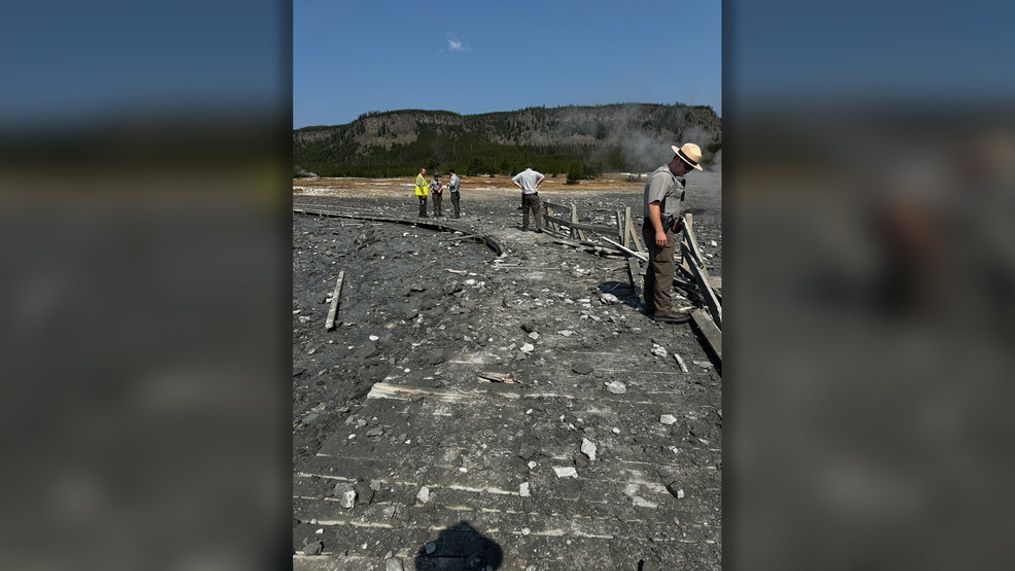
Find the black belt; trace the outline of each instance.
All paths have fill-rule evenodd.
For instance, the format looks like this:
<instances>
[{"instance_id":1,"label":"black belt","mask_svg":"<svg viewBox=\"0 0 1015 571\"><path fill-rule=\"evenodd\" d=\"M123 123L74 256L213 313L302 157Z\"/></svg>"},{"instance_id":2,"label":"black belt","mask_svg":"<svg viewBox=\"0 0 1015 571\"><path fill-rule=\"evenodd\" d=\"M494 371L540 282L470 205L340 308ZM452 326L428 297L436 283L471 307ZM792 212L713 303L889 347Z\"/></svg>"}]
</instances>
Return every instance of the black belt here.
<instances>
[{"instance_id":1,"label":"black belt","mask_svg":"<svg viewBox=\"0 0 1015 571\"><path fill-rule=\"evenodd\" d=\"M679 227L679 220L676 216L661 213L661 221L664 231L676 231ZM651 218L645 215L644 220L644 227L651 227L652 223Z\"/></svg>"}]
</instances>

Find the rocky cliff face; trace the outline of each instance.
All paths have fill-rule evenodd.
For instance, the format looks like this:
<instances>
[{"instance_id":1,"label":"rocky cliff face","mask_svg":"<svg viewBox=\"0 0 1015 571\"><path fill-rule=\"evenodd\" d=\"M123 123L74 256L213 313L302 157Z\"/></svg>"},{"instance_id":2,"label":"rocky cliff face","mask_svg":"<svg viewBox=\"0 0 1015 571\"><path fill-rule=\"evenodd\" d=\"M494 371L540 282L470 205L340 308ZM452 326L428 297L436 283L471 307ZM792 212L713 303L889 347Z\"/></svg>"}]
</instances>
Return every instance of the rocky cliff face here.
<instances>
[{"instance_id":1,"label":"rocky cliff face","mask_svg":"<svg viewBox=\"0 0 1015 571\"><path fill-rule=\"evenodd\" d=\"M367 114L346 125L305 127L294 131L295 163L305 166L328 164L389 164L432 156L460 162L474 159L471 153L482 149L486 156L499 155L508 148L524 149L526 155L553 157L579 157L611 167L647 168L669 158L668 144L694 142L709 152L721 146L721 120L709 106L643 104L617 104L600 106L538 107L509 112L464 115L443 111L406 110Z\"/></svg>"}]
</instances>

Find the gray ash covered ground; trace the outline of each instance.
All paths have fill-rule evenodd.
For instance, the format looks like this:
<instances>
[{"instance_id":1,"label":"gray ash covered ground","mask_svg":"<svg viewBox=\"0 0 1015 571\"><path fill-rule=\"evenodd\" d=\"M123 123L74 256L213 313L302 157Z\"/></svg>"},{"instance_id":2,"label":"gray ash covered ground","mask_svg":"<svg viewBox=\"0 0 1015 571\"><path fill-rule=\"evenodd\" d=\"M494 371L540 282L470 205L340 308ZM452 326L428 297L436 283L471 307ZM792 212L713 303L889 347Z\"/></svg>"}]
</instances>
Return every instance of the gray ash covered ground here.
<instances>
[{"instance_id":1,"label":"gray ash covered ground","mask_svg":"<svg viewBox=\"0 0 1015 571\"><path fill-rule=\"evenodd\" d=\"M501 259L480 243L410 226L307 215L293 216L294 565L304 569L483 569L635 569L718 569L721 565L721 380L689 325L656 324L639 313L622 259L603 258L556 244L548 234L522 233L516 193L489 191L462 201L467 217L440 221L468 233L492 234L509 252ZM295 205L412 218L416 207L414 197L295 197ZM545 194L552 202L576 202L584 222L605 219L624 205L640 212L640 194L602 192ZM701 210L694 226L716 275L722 268L718 249L706 245L713 239L721 246L717 212ZM339 271L346 271L337 329L324 331L329 298ZM366 398L375 382L416 391L400 400ZM514 384L490 382L479 377L484 371L511 375ZM345 490L356 490L355 506L343 507ZM584 440L595 444L594 461L581 451ZM691 372L682 373L672 353L681 354ZM616 380L627 390L616 395L605 387ZM576 470L577 478L556 476L565 467ZM620 303L603 303L604 291L616 295ZM666 356L652 354L654 343L666 350ZM660 423L661 415L673 415L672 424Z\"/></svg>"}]
</instances>

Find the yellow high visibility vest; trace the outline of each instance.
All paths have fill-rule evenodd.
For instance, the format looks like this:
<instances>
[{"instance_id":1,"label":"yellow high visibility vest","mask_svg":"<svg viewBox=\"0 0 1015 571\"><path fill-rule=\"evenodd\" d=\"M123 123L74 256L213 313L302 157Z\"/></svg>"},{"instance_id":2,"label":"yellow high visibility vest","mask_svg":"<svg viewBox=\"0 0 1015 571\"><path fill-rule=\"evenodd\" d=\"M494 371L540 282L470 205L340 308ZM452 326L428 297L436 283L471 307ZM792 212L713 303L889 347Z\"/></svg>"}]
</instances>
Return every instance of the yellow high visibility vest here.
<instances>
[{"instance_id":1,"label":"yellow high visibility vest","mask_svg":"<svg viewBox=\"0 0 1015 571\"><path fill-rule=\"evenodd\" d=\"M419 174L416 179L415 186L415 194L418 196L427 196L429 191L429 186L427 181L423 175Z\"/></svg>"}]
</instances>

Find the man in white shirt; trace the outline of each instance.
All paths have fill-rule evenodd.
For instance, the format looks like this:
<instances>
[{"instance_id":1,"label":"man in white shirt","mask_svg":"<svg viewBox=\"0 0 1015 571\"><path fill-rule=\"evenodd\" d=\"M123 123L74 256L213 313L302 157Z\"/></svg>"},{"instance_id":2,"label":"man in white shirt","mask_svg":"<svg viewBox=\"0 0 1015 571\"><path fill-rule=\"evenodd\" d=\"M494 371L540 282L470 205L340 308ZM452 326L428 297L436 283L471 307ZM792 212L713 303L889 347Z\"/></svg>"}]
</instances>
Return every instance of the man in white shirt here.
<instances>
[{"instance_id":1,"label":"man in white shirt","mask_svg":"<svg viewBox=\"0 0 1015 571\"><path fill-rule=\"evenodd\" d=\"M450 171L449 189L453 206L453 213L452 218L456 219L460 218L460 196L459 192L460 188L460 178L452 168Z\"/></svg>"},{"instance_id":2,"label":"man in white shirt","mask_svg":"<svg viewBox=\"0 0 1015 571\"><path fill-rule=\"evenodd\" d=\"M542 228L540 214L540 203L538 195L538 187L545 179L545 175L534 170L529 165L525 170L515 175L512 179L513 184L522 190L522 203L523 213L522 232L527 231L529 223L529 215L531 210L535 220L536 232L542 232Z\"/></svg>"}]
</instances>

